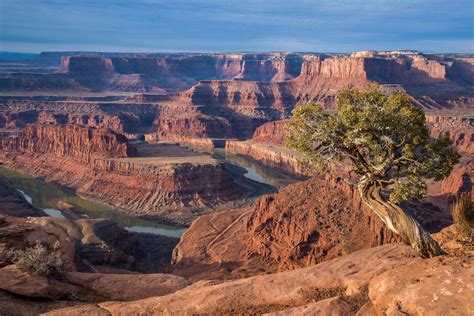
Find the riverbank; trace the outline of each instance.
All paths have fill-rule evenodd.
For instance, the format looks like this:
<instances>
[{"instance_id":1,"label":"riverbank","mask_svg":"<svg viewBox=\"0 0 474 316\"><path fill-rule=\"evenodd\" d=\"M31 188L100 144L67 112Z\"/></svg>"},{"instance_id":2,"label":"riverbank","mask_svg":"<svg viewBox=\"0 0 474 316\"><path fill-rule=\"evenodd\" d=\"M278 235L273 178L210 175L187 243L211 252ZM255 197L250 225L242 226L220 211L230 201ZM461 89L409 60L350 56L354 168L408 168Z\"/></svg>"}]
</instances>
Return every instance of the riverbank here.
<instances>
[{"instance_id":1,"label":"riverbank","mask_svg":"<svg viewBox=\"0 0 474 316\"><path fill-rule=\"evenodd\" d=\"M95 201L90 196L85 197L71 189L54 182L46 181L42 178L11 170L0 166L0 175L5 177L15 184L16 188L21 191L31 199L36 207L43 209L50 215L56 216L60 215L70 219L89 218L111 218L127 230L140 233L150 233L179 238L194 219L196 215L184 216L177 218L159 215L141 215L134 213L129 210L115 207L103 201ZM206 214L218 211L225 211L247 206L264 194L275 193L281 187L299 180L277 170L265 167L258 162L244 157L226 154L223 150L218 150L211 153L199 153L199 155L206 155L211 159L215 159L223 163L225 169L237 185L245 190L240 199L225 203L221 203L217 206L203 211L202 213ZM185 151L187 155L191 155L190 150L180 146L163 145L169 150L173 150L176 155Z\"/></svg>"},{"instance_id":2,"label":"riverbank","mask_svg":"<svg viewBox=\"0 0 474 316\"><path fill-rule=\"evenodd\" d=\"M35 207L42 209L49 215L54 217L58 217L62 216L72 220L84 218L96 219L101 218L109 218L115 221L120 226L130 231L156 234L169 237L179 238L186 231L185 227L177 225L169 225L128 215L124 212L100 203L86 199L76 195L74 191L54 183L44 181L43 179L8 169L4 167L0 167L0 176L4 177L10 181L18 191L22 193L26 200Z\"/></svg>"}]
</instances>

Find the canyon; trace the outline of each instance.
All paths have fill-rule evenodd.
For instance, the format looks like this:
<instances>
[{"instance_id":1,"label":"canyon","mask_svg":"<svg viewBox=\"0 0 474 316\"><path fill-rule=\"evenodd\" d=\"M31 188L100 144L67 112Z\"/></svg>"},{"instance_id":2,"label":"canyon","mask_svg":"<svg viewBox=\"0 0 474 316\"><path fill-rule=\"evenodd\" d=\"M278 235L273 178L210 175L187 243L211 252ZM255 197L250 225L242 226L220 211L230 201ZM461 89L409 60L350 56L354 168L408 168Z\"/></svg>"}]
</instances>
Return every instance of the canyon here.
<instances>
[{"instance_id":1,"label":"canyon","mask_svg":"<svg viewBox=\"0 0 474 316\"><path fill-rule=\"evenodd\" d=\"M474 307L470 298L474 290L471 283L463 281L472 279L472 249L466 247L455 226L448 226L434 236L450 254L439 258L423 259L416 257L410 247L397 242L397 238L386 231L382 224L362 207L357 199L353 199L350 187L338 180L313 178L307 182L291 185L276 195L263 197L250 213L248 209L205 215L196 220L175 249L173 257L175 271L142 274L140 268L150 269L141 243L136 234L123 231L108 220L72 220L47 217L34 217L24 218L7 215L0 215L0 271L3 281L0 287L0 306L2 311L22 315L45 313L49 315L82 315L86 313L98 315L185 313L243 314L249 313L297 315L304 313L390 314L396 312L412 313L429 312L444 314L469 314ZM38 238L48 245L59 244L65 263L65 271L60 279L36 275L19 269L9 261L5 250L24 247ZM302 199L297 198L303 188L307 204L301 204ZM336 199L325 200L323 194L332 194ZM269 237L268 230L275 230L275 239ZM200 264L189 265L190 259L198 260ZM310 207L311 211L300 212ZM459 292L466 295L451 295ZM211 235L201 228L207 228Z\"/></svg>"},{"instance_id":2,"label":"canyon","mask_svg":"<svg viewBox=\"0 0 474 316\"><path fill-rule=\"evenodd\" d=\"M472 88L473 66L473 56L441 55L424 55L419 53L375 52L361 52L350 55L265 53L259 54L210 54L122 56L66 55L62 57L60 65L53 73L32 75L28 73L4 72L0 80L0 89L2 93L0 127L21 126L25 121L58 120L106 126L125 133L156 133L156 137L163 139L177 137L198 138L249 138L258 126L266 122L288 118L296 105L311 101L331 105L338 90L347 87L361 87L370 83L377 83L388 91L402 90L410 94L419 105L429 111L444 111L460 113L472 110L474 92ZM86 115L85 121L76 114Z\"/></svg>"},{"instance_id":3,"label":"canyon","mask_svg":"<svg viewBox=\"0 0 474 316\"><path fill-rule=\"evenodd\" d=\"M473 55L366 51L349 54L287 53L116 53L50 52L17 62L0 61L0 166L4 171L0 175L0 274L5 281L0 286L0 308L10 313L63 315L176 314L266 314L270 315L333 314L363 315L428 314L470 314L474 307L469 299L474 292L472 281L472 241L461 236L449 210L464 192L474 193L474 59ZM332 110L338 90L350 87L359 88L377 83L384 92L405 91L424 112L432 138L449 136L462 158L448 178L428 184L428 197L421 201L407 201L401 206L421 223L449 254L444 257L421 260L365 206L354 187L342 180L343 170L332 170L320 175L303 163L303 156L285 147L285 127L295 107L313 100ZM99 215L86 214L64 197L52 200L63 217L53 217L43 208L25 200L29 193L6 176L13 170L36 177L27 181L41 181L71 191L97 207ZM51 249L58 241L66 266L62 277L40 276L20 269L7 255L8 249L23 249L38 240ZM100 208L107 207L131 218L188 227L183 236L165 236L130 230L133 224L122 224Z\"/></svg>"},{"instance_id":4,"label":"canyon","mask_svg":"<svg viewBox=\"0 0 474 316\"><path fill-rule=\"evenodd\" d=\"M28 125L18 136L4 137L0 143L0 160L5 166L32 174L39 175L50 181L74 188L79 194L142 215L157 216L171 222L187 223L198 209L208 209L218 203L224 203L240 197L246 193L244 188L240 188L229 175L223 164L209 157L189 151L170 145L147 145L137 146L130 144L125 136L109 130L75 125L48 125L39 123Z\"/></svg>"}]
</instances>

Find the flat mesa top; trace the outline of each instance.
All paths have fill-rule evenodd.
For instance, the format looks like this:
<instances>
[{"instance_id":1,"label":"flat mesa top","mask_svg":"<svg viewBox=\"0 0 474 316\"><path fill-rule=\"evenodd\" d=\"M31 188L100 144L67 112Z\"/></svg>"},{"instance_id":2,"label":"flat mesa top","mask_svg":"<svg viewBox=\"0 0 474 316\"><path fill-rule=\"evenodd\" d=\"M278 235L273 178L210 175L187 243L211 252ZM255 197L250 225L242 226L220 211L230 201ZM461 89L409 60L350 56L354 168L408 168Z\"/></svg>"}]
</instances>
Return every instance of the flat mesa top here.
<instances>
[{"instance_id":1,"label":"flat mesa top","mask_svg":"<svg viewBox=\"0 0 474 316\"><path fill-rule=\"evenodd\" d=\"M127 162L151 165L158 165L160 166L176 164L191 164L195 165L212 164L216 164L217 160L214 159L208 154L196 152L190 149L174 144L164 144L160 143L158 144L148 144L138 145L137 147L139 155L138 157L122 158L113 158L113 160Z\"/></svg>"}]
</instances>

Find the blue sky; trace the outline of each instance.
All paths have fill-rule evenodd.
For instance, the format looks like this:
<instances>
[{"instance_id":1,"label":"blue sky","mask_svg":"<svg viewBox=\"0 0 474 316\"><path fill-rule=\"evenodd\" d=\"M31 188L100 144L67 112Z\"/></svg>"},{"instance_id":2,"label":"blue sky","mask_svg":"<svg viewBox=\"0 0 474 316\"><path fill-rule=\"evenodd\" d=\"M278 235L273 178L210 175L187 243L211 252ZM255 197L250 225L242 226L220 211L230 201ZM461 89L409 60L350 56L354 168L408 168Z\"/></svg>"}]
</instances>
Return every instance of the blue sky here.
<instances>
[{"instance_id":1,"label":"blue sky","mask_svg":"<svg viewBox=\"0 0 474 316\"><path fill-rule=\"evenodd\" d=\"M474 0L307 0L197 0L13 0L0 0L0 50L27 52L69 50L134 52L139 51L154 52L165 51L290 51L345 52L370 49L382 50L407 49L436 52L474 52Z\"/></svg>"}]
</instances>

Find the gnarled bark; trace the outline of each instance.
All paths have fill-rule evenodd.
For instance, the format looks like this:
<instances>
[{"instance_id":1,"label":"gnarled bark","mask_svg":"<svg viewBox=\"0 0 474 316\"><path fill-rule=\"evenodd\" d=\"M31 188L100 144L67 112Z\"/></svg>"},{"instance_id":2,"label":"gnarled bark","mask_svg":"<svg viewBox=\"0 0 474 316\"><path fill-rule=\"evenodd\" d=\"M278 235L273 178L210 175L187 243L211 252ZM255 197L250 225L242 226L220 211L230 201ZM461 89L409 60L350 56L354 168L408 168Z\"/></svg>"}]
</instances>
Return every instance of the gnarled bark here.
<instances>
[{"instance_id":1,"label":"gnarled bark","mask_svg":"<svg viewBox=\"0 0 474 316\"><path fill-rule=\"evenodd\" d=\"M402 240L409 245L423 258L433 257L446 254L434 239L432 239L431 235L423 229L419 223L410 215L397 205L389 201L385 201L380 194L382 186L375 182L363 177L359 183L358 188L361 197L365 204L371 208L390 230L401 236Z\"/></svg>"}]
</instances>

